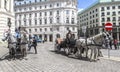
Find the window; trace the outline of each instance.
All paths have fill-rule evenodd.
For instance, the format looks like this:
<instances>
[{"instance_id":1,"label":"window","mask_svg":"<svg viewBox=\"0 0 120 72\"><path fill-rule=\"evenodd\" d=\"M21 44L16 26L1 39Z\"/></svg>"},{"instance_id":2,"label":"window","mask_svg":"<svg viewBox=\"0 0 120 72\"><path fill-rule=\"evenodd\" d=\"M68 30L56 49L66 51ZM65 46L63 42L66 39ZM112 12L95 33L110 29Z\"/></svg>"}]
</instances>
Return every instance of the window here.
<instances>
[{"instance_id":1,"label":"window","mask_svg":"<svg viewBox=\"0 0 120 72\"><path fill-rule=\"evenodd\" d=\"M59 23L60 19L59 21L59 16L57 19L57 23Z\"/></svg>"},{"instance_id":2,"label":"window","mask_svg":"<svg viewBox=\"0 0 120 72\"><path fill-rule=\"evenodd\" d=\"M50 24L52 24L52 18L50 18Z\"/></svg>"},{"instance_id":3,"label":"window","mask_svg":"<svg viewBox=\"0 0 120 72\"><path fill-rule=\"evenodd\" d=\"M118 9L120 9L120 6L118 6Z\"/></svg>"},{"instance_id":4,"label":"window","mask_svg":"<svg viewBox=\"0 0 120 72\"><path fill-rule=\"evenodd\" d=\"M101 16L105 16L105 13L102 13Z\"/></svg>"},{"instance_id":5,"label":"window","mask_svg":"<svg viewBox=\"0 0 120 72\"><path fill-rule=\"evenodd\" d=\"M69 27L65 28L68 30L69 30Z\"/></svg>"},{"instance_id":6,"label":"window","mask_svg":"<svg viewBox=\"0 0 120 72\"><path fill-rule=\"evenodd\" d=\"M18 10L21 11L21 8Z\"/></svg>"},{"instance_id":7,"label":"window","mask_svg":"<svg viewBox=\"0 0 120 72\"><path fill-rule=\"evenodd\" d=\"M102 22L106 21L105 20L105 18L102 18Z\"/></svg>"},{"instance_id":8,"label":"window","mask_svg":"<svg viewBox=\"0 0 120 72\"><path fill-rule=\"evenodd\" d=\"M107 21L110 21L110 17L107 17Z\"/></svg>"},{"instance_id":9,"label":"window","mask_svg":"<svg viewBox=\"0 0 120 72\"><path fill-rule=\"evenodd\" d=\"M31 14L29 14L30 19L31 18Z\"/></svg>"},{"instance_id":10,"label":"window","mask_svg":"<svg viewBox=\"0 0 120 72\"><path fill-rule=\"evenodd\" d=\"M102 23L102 27L103 26L106 24Z\"/></svg>"},{"instance_id":11,"label":"window","mask_svg":"<svg viewBox=\"0 0 120 72\"><path fill-rule=\"evenodd\" d=\"M40 26L42 23L42 19L38 20L40 21Z\"/></svg>"},{"instance_id":12,"label":"window","mask_svg":"<svg viewBox=\"0 0 120 72\"><path fill-rule=\"evenodd\" d=\"M26 20L24 20L24 26L26 26Z\"/></svg>"},{"instance_id":13,"label":"window","mask_svg":"<svg viewBox=\"0 0 120 72\"><path fill-rule=\"evenodd\" d=\"M40 11L39 15L42 16L42 13Z\"/></svg>"},{"instance_id":14,"label":"window","mask_svg":"<svg viewBox=\"0 0 120 72\"><path fill-rule=\"evenodd\" d=\"M51 31L53 31L51 27L50 30Z\"/></svg>"},{"instance_id":15,"label":"window","mask_svg":"<svg viewBox=\"0 0 120 72\"><path fill-rule=\"evenodd\" d=\"M99 9L96 9L96 13L98 10Z\"/></svg>"},{"instance_id":16,"label":"window","mask_svg":"<svg viewBox=\"0 0 120 72\"><path fill-rule=\"evenodd\" d=\"M50 17L52 15L52 11L50 11Z\"/></svg>"},{"instance_id":17,"label":"window","mask_svg":"<svg viewBox=\"0 0 120 72\"><path fill-rule=\"evenodd\" d=\"M31 4L31 1L28 2Z\"/></svg>"},{"instance_id":18,"label":"window","mask_svg":"<svg viewBox=\"0 0 120 72\"><path fill-rule=\"evenodd\" d=\"M110 15L110 12L107 12L107 15Z\"/></svg>"},{"instance_id":19,"label":"window","mask_svg":"<svg viewBox=\"0 0 120 72\"><path fill-rule=\"evenodd\" d=\"M21 19L21 15L19 15L20 20Z\"/></svg>"},{"instance_id":20,"label":"window","mask_svg":"<svg viewBox=\"0 0 120 72\"><path fill-rule=\"evenodd\" d=\"M116 17L113 17L113 21L116 21Z\"/></svg>"},{"instance_id":21,"label":"window","mask_svg":"<svg viewBox=\"0 0 120 72\"><path fill-rule=\"evenodd\" d=\"M98 19L96 19L96 22L98 22Z\"/></svg>"},{"instance_id":22,"label":"window","mask_svg":"<svg viewBox=\"0 0 120 72\"><path fill-rule=\"evenodd\" d=\"M57 3L57 8L59 5L59 3Z\"/></svg>"},{"instance_id":23,"label":"window","mask_svg":"<svg viewBox=\"0 0 120 72\"><path fill-rule=\"evenodd\" d=\"M45 7L46 8L47 8L46 4Z\"/></svg>"},{"instance_id":24,"label":"window","mask_svg":"<svg viewBox=\"0 0 120 72\"><path fill-rule=\"evenodd\" d=\"M75 29L73 26L72 28L73 32Z\"/></svg>"},{"instance_id":25,"label":"window","mask_svg":"<svg viewBox=\"0 0 120 72\"><path fill-rule=\"evenodd\" d=\"M99 14L96 14L96 18L98 15Z\"/></svg>"},{"instance_id":26,"label":"window","mask_svg":"<svg viewBox=\"0 0 120 72\"><path fill-rule=\"evenodd\" d=\"M23 9L26 10L26 8Z\"/></svg>"},{"instance_id":27,"label":"window","mask_svg":"<svg viewBox=\"0 0 120 72\"><path fill-rule=\"evenodd\" d=\"M57 27L57 31L59 31L59 27Z\"/></svg>"},{"instance_id":28,"label":"window","mask_svg":"<svg viewBox=\"0 0 120 72\"><path fill-rule=\"evenodd\" d=\"M51 3L50 6L51 7L52 7Z\"/></svg>"},{"instance_id":29,"label":"window","mask_svg":"<svg viewBox=\"0 0 120 72\"><path fill-rule=\"evenodd\" d=\"M45 12L45 16L47 16L47 12Z\"/></svg>"},{"instance_id":30,"label":"window","mask_svg":"<svg viewBox=\"0 0 120 72\"><path fill-rule=\"evenodd\" d=\"M42 31L41 27L40 29L40 33Z\"/></svg>"},{"instance_id":31,"label":"window","mask_svg":"<svg viewBox=\"0 0 120 72\"><path fill-rule=\"evenodd\" d=\"M94 19L93 22L94 23L95 23Z\"/></svg>"},{"instance_id":32,"label":"window","mask_svg":"<svg viewBox=\"0 0 120 72\"><path fill-rule=\"evenodd\" d=\"M113 23L113 26L116 26L116 23Z\"/></svg>"},{"instance_id":33,"label":"window","mask_svg":"<svg viewBox=\"0 0 120 72\"><path fill-rule=\"evenodd\" d=\"M37 20L35 18L35 25L37 25Z\"/></svg>"},{"instance_id":34,"label":"window","mask_svg":"<svg viewBox=\"0 0 120 72\"><path fill-rule=\"evenodd\" d=\"M115 6L112 6L112 9L115 9Z\"/></svg>"},{"instance_id":35,"label":"window","mask_svg":"<svg viewBox=\"0 0 120 72\"><path fill-rule=\"evenodd\" d=\"M47 31L47 28L45 28L45 31Z\"/></svg>"},{"instance_id":36,"label":"window","mask_svg":"<svg viewBox=\"0 0 120 72\"><path fill-rule=\"evenodd\" d=\"M35 4L37 1L38 0L35 0Z\"/></svg>"},{"instance_id":37,"label":"window","mask_svg":"<svg viewBox=\"0 0 120 72\"><path fill-rule=\"evenodd\" d=\"M37 17L37 13L35 13L35 17Z\"/></svg>"},{"instance_id":38,"label":"window","mask_svg":"<svg viewBox=\"0 0 120 72\"><path fill-rule=\"evenodd\" d=\"M35 29L35 32L37 32L37 29Z\"/></svg>"},{"instance_id":39,"label":"window","mask_svg":"<svg viewBox=\"0 0 120 72\"><path fill-rule=\"evenodd\" d=\"M110 7L107 7L107 10L110 10Z\"/></svg>"},{"instance_id":40,"label":"window","mask_svg":"<svg viewBox=\"0 0 120 72\"><path fill-rule=\"evenodd\" d=\"M72 11L73 16L74 15L74 11Z\"/></svg>"},{"instance_id":41,"label":"window","mask_svg":"<svg viewBox=\"0 0 120 72\"><path fill-rule=\"evenodd\" d=\"M29 24L31 27L31 19L29 19Z\"/></svg>"},{"instance_id":42,"label":"window","mask_svg":"<svg viewBox=\"0 0 120 72\"><path fill-rule=\"evenodd\" d=\"M118 17L118 21L120 21L120 17Z\"/></svg>"},{"instance_id":43,"label":"window","mask_svg":"<svg viewBox=\"0 0 120 72\"><path fill-rule=\"evenodd\" d=\"M93 12L94 14L94 9Z\"/></svg>"},{"instance_id":44,"label":"window","mask_svg":"<svg viewBox=\"0 0 120 72\"><path fill-rule=\"evenodd\" d=\"M72 22L73 25L74 23L74 19L73 17L71 22Z\"/></svg>"},{"instance_id":45,"label":"window","mask_svg":"<svg viewBox=\"0 0 120 72\"><path fill-rule=\"evenodd\" d=\"M42 7L43 6L40 6L40 10Z\"/></svg>"},{"instance_id":46,"label":"window","mask_svg":"<svg viewBox=\"0 0 120 72\"><path fill-rule=\"evenodd\" d=\"M19 26L21 26L21 20L19 20Z\"/></svg>"},{"instance_id":47,"label":"window","mask_svg":"<svg viewBox=\"0 0 120 72\"><path fill-rule=\"evenodd\" d=\"M57 15L59 15L59 11L57 11Z\"/></svg>"},{"instance_id":48,"label":"window","mask_svg":"<svg viewBox=\"0 0 120 72\"><path fill-rule=\"evenodd\" d=\"M91 15L91 12L90 13Z\"/></svg>"},{"instance_id":49,"label":"window","mask_svg":"<svg viewBox=\"0 0 120 72\"><path fill-rule=\"evenodd\" d=\"M6 9L7 5L7 0L4 0L4 6L5 4L4 8Z\"/></svg>"},{"instance_id":50,"label":"window","mask_svg":"<svg viewBox=\"0 0 120 72\"><path fill-rule=\"evenodd\" d=\"M118 14L120 14L120 11L118 11Z\"/></svg>"},{"instance_id":51,"label":"window","mask_svg":"<svg viewBox=\"0 0 120 72\"><path fill-rule=\"evenodd\" d=\"M46 25L47 23L47 19L44 19L45 23Z\"/></svg>"},{"instance_id":52,"label":"window","mask_svg":"<svg viewBox=\"0 0 120 72\"><path fill-rule=\"evenodd\" d=\"M29 11L30 10L33 8L29 7Z\"/></svg>"},{"instance_id":53,"label":"window","mask_svg":"<svg viewBox=\"0 0 120 72\"><path fill-rule=\"evenodd\" d=\"M66 10L66 14L69 14L69 10Z\"/></svg>"},{"instance_id":54,"label":"window","mask_svg":"<svg viewBox=\"0 0 120 72\"><path fill-rule=\"evenodd\" d=\"M112 15L116 15L116 12L112 12Z\"/></svg>"},{"instance_id":55,"label":"window","mask_svg":"<svg viewBox=\"0 0 120 72\"><path fill-rule=\"evenodd\" d=\"M31 29L29 29L29 33L31 33Z\"/></svg>"},{"instance_id":56,"label":"window","mask_svg":"<svg viewBox=\"0 0 120 72\"><path fill-rule=\"evenodd\" d=\"M66 18L66 23L69 23L69 18Z\"/></svg>"},{"instance_id":57,"label":"window","mask_svg":"<svg viewBox=\"0 0 120 72\"><path fill-rule=\"evenodd\" d=\"M35 8L34 6L35 10L37 9L36 5Z\"/></svg>"},{"instance_id":58,"label":"window","mask_svg":"<svg viewBox=\"0 0 120 72\"><path fill-rule=\"evenodd\" d=\"M104 11L104 7L101 7L101 11Z\"/></svg>"}]
</instances>

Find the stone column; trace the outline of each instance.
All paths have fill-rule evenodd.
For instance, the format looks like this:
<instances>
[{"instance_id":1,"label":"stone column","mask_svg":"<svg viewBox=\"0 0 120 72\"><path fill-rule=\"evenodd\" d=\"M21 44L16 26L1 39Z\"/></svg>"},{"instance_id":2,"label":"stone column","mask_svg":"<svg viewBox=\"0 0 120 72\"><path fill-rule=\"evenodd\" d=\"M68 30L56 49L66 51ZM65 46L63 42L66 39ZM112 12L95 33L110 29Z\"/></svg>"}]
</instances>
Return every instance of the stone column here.
<instances>
[{"instance_id":1,"label":"stone column","mask_svg":"<svg viewBox=\"0 0 120 72\"><path fill-rule=\"evenodd\" d=\"M1 4L1 8L4 8L4 3L5 1L4 0L0 0L1 2L0 6Z\"/></svg>"},{"instance_id":2,"label":"stone column","mask_svg":"<svg viewBox=\"0 0 120 72\"><path fill-rule=\"evenodd\" d=\"M44 34L42 34L42 40L44 40Z\"/></svg>"},{"instance_id":3,"label":"stone column","mask_svg":"<svg viewBox=\"0 0 120 72\"><path fill-rule=\"evenodd\" d=\"M49 40L50 36L48 33L47 38L47 42L50 42L50 38Z\"/></svg>"}]
</instances>

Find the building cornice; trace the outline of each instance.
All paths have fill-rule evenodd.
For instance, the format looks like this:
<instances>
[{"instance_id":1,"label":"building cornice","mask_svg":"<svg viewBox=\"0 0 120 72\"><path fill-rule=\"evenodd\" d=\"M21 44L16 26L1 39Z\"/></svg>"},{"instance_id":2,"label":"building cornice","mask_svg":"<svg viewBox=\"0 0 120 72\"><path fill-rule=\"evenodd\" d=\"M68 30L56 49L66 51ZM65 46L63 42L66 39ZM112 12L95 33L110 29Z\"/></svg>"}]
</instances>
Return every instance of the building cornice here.
<instances>
[{"instance_id":1,"label":"building cornice","mask_svg":"<svg viewBox=\"0 0 120 72\"><path fill-rule=\"evenodd\" d=\"M0 10L0 15L3 14L4 14L11 17L15 17L15 15L10 13L5 12L1 12Z\"/></svg>"},{"instance_id":2,"label":"building cornice","mask_svg":"<svg viewBox=\"0 0 120 72\"><path fill-rule=\"evenodd\" d=\"M87 8L84 10L78 13L78 16L90 10L95 7L105 5L109 5L116 4L120 4L120 1L116 1L118 2L99 2L93 5L88 8Z\"/></svg>"},{"instance_id":3,"label":"building cornice","mask_svg":"<svg viewBox=\"0 0 120 72\"><path fill-rule=\"evenodd\" d=\"M15 5L15 9L17 7L21 7L32 6L30 5L34 6L41 5L50 4L51 3L52 4L58 2L67 2L64 0L52 0L48 1L38 2L34 3L36 2L24 4L19 5Z\"/></svg>"},{"instance_id":4,"label":"building cornice","mask_svg":"<svg viewBox=\"0 0 120 72\"><path fill-rule=\"evenodd\" d=\"M20 12L15 12L15 14L27 13L38 12L42 12L54 10L63 10L72 9L77 10L77 8L72 8L68 7L70 8L63 7L59 8L47 9L35 10L28 11Z\"/></svg>"},{"instance_id":5,"label":"building cornice","mask_svg":"<svg viewBox=\"0 0 120 72\"><path fill-rule=\"evenodd\" d=\"M48 24L50 25L45 25L33 26L24 26L27 28L38 28L49 27L54 28L55 27L64 26L68 27L66 26L71 27L74 26L72 27L77 27L77 24L65 24L67 25L61 24L62 25L58 24L59 25L55 24L50 24L52 25Z\"/></svg>"}]
</instances>

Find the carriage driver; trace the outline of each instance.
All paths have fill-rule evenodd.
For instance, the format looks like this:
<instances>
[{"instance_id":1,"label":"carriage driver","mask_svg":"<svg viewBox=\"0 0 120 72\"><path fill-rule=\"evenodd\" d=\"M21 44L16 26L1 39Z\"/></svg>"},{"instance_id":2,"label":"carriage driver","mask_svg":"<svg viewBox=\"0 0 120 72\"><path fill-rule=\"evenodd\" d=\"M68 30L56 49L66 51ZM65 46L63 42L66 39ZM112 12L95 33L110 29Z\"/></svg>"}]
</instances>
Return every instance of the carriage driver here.
<instances>
[{"instance_id":1,"label":"carriage driver","mask_svg":"<svg viewBox=\"0 0 120 72\"><path fill-rule=\"evenodd\" d=\"M66 38L70 43L70 39L72 38L72 35L71 30L68 30L68 33L66 34Z\"/></svg>"}]
</instances>

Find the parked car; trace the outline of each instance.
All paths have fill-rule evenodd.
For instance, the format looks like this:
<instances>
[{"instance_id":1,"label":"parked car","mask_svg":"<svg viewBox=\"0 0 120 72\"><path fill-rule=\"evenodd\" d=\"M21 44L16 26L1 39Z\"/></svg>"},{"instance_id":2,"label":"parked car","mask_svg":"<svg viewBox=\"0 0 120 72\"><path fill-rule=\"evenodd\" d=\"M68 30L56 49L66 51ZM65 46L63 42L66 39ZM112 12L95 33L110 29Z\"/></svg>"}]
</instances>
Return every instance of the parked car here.
<instances>
[{"instance_id":1,"label":"parked car","mask_svg":"<svg viewBox=\"0 0 120 72\"><path fill-rule=\"evenodd\" d=\"M37 42L40 43L43 41L41 39L37 39Z\"/></svg>"}]
</instances>

